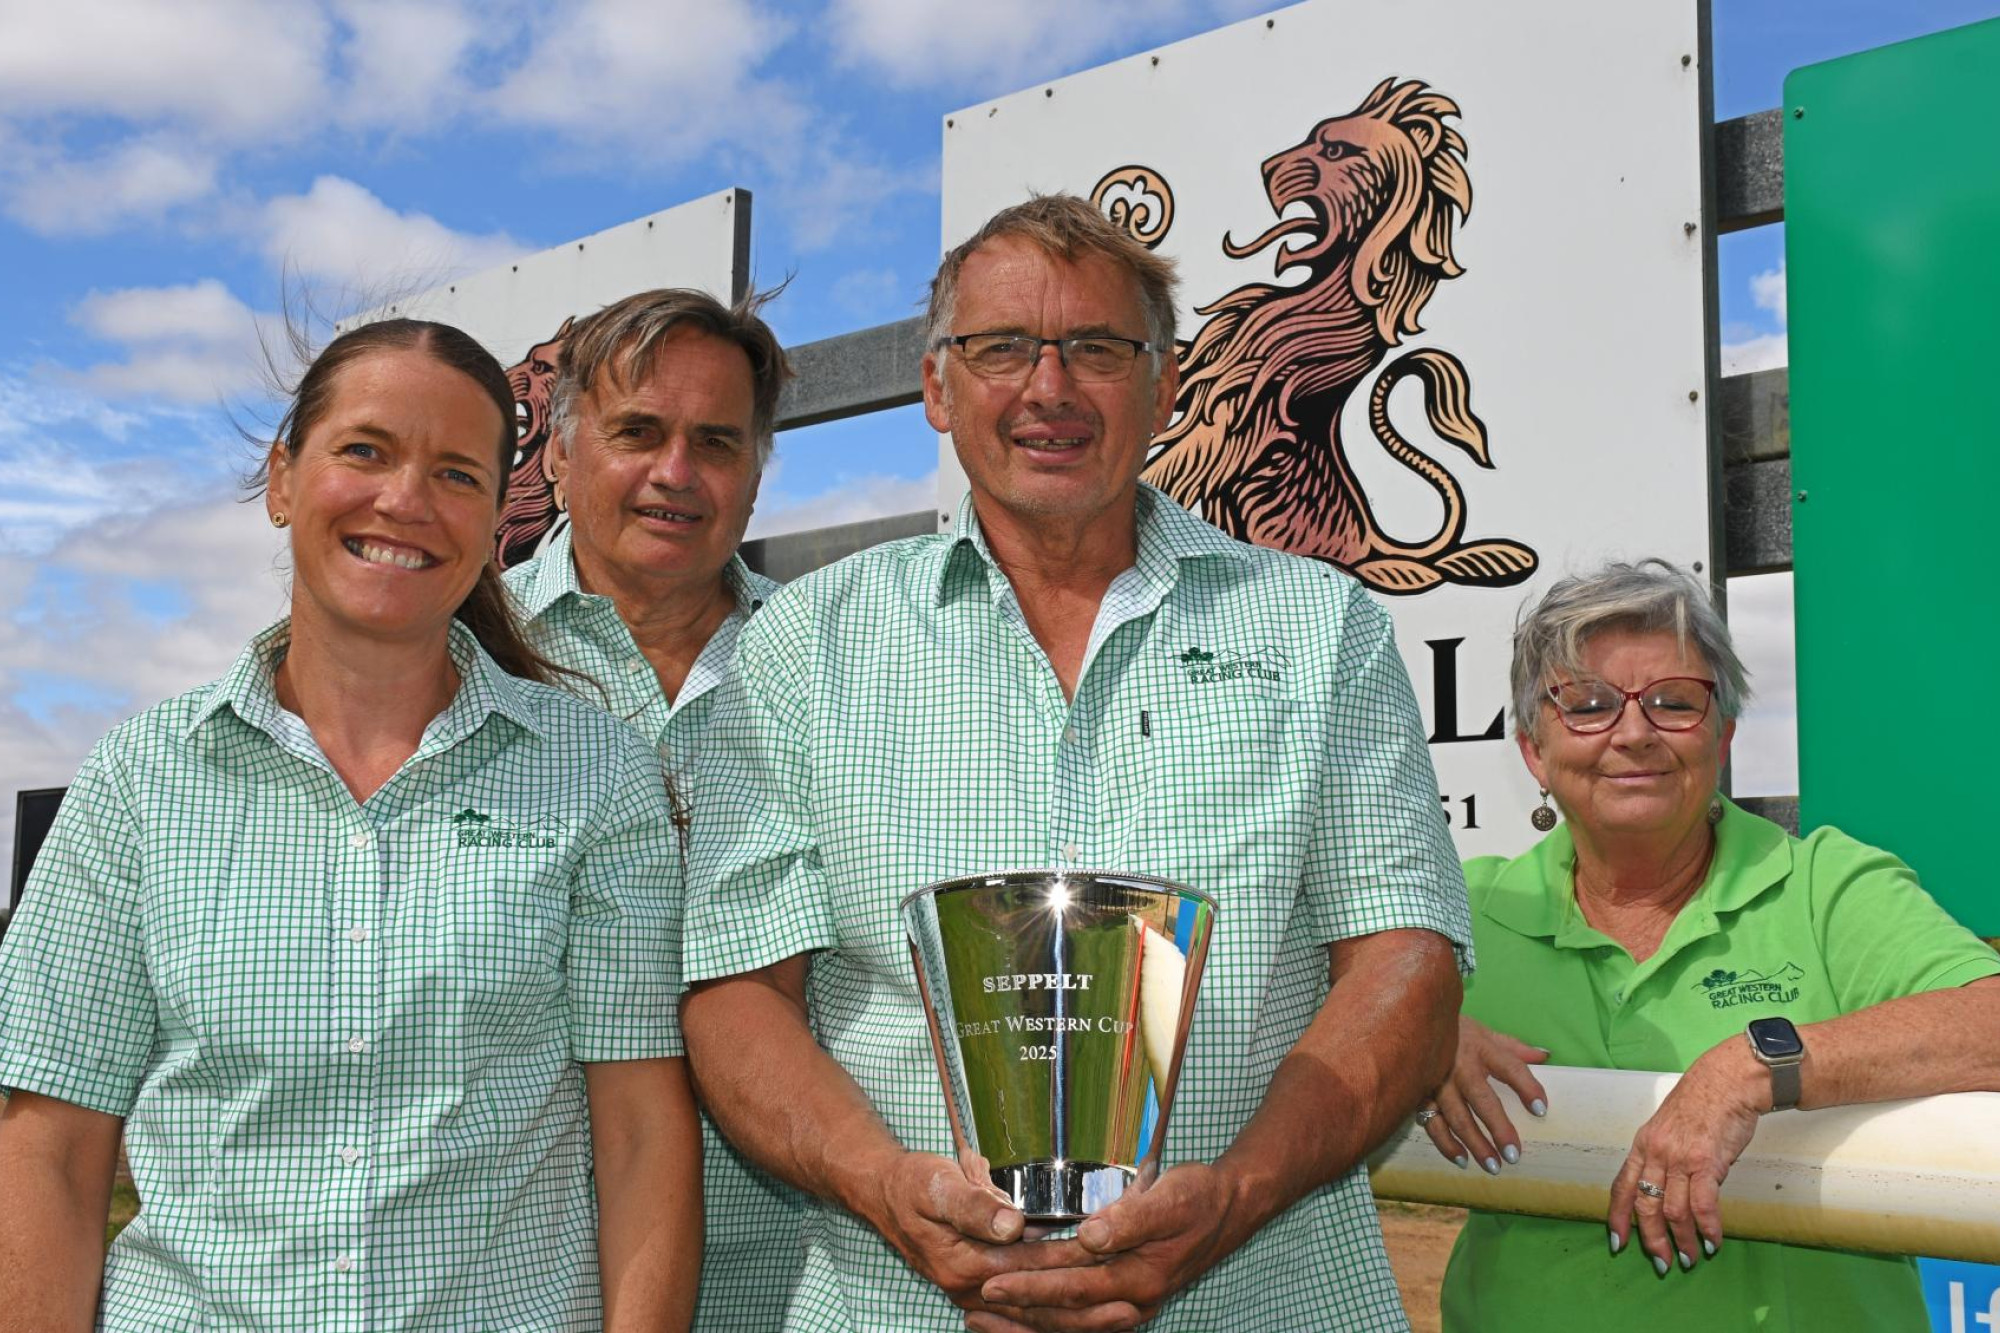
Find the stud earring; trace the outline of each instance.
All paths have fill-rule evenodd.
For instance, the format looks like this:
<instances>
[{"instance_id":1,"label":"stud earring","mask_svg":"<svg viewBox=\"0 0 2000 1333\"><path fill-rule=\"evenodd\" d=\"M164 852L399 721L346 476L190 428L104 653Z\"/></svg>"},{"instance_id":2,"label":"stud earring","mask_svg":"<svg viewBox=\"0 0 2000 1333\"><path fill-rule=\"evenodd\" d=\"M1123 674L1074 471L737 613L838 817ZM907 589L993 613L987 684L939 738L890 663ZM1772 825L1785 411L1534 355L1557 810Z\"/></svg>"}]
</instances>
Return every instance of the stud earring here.
<instances>
[{"instance_id":1,"label":"stud earring","mask_svg":"<svg viewBox=\"0 0 2000 1333\"><path fill-rule=\"evenodd\" d=\"M1553 829L1559 820L1549 801L1549 792L1541 788L1539 805L1531 811L1530 820L1533 827L1539 832L1546 833Z\"/></svg>"},{"instance_id":2,"label":"stud earring","mask_svg":"<svg viewBox=\"0 0 2000 1333\"><path fill-rule=\"evenodd\" d=\"M270 516L271 525L277 529L283 529L289 526L290 519L284 512L273 512Z\"/></svg>"},{"instance_id":3,"label":"stud earring","mask_svg":"<svg viewBox=\"0 0 2000 1333\"><path fill-rule=\"evenodd\" d=\"M1718 824L1723 817L1724 811L1720 795L1712 798L1706 813L1707 823L1712 826Z\"/></svg>"}]
</instances>

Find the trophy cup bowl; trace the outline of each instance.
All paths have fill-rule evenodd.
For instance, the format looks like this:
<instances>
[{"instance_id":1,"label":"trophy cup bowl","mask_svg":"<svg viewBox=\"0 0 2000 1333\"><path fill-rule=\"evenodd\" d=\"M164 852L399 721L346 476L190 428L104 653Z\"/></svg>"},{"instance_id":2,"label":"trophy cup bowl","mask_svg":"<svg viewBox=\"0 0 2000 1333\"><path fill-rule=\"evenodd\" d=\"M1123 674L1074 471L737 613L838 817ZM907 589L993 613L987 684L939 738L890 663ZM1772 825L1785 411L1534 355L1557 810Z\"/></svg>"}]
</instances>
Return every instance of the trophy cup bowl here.
<instances>
[{"instance_id":1,"label":"trophy cup bowl","mask_svg":"<svg viewBox=\"0 0 2000 1333\"><path fill-rule=\"evenodd\" d=\"M1035 1224L1076 1222L1157 1175L1166 1127L1216 911L1214 900L1199 891L1158 878L1105 871L1009 871L943 881L909 894L901 907L958 1154L986 1159L992 1182Z\"/></svg>"}]
</instances>

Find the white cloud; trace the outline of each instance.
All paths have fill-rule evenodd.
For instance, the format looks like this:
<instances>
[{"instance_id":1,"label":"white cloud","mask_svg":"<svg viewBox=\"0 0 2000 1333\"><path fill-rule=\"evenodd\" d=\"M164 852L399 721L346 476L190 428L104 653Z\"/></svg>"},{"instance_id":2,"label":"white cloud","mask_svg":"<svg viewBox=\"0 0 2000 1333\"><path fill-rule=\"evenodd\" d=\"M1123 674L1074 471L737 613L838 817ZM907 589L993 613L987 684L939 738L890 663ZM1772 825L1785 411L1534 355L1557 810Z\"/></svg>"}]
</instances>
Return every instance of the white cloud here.
<instances>
[{"instance_id":1,"label":"white cloud","mask_svg":"<svg viewBox=\"0 0 2000 1333\"><path fill-rule=\"evenodd\" d=\"M1100 0L1083 5L1070 0L1020 0L1004 5L939 4L932 0L833 0L826 18L835 52L847 62L869 67L903 86L941 86L973 81L967 96L986 96L1018 86L1021 81L1079 69L1095 57L1130 48L1146 34L1185 19L1192 7L1183 0Z\"/></svg>"},{"instance_id":2,"label":"white cloud","mask_svg":"<svg viewBox=\"0 0 2000 1333\"><path fill-rule=\"evenodd\" d=\"M100 339L125 345L125 360L97 364L82 372L82 380L97 391L120 396L153 396L181 402L212 403L259 384L261 365L258 315L213 278L186 285L89 293L72 313L72 321Z\"/></svg>"},{"instance_id":3,"label":"white cloud","mask_svg":"<svg viewBox=\"0 0 2000 1333\"><path fill-rule=\"evenodd\" d=\"M1757 272L1750 280L1751 297L1756 306L1773 314L1780 328L1777 332L1764 334L1750 333L1737 341L1724 343L1720 350L1720 370L1723 375L1743 374L1788 365L1786 274L1783 262L1777 269Z\"/></svg>"},{"instance_id":4,"label":"white cloud","mask_svg":"<svg viewBox=\"0 0 2000 1333\"><path fill-rule=\"evenodd\" d=\"M452 0L337 0L335 8L346 29L341 51L348 71L348 83L336 115L348 123L386 126L406 133L446 118L466 97L470 87L465 64L482 40L482 21L469 7Z\"/></svg>"},{"instance_id":5,"label":"white cloud","mask_svg":"<svg viewBox=\"0 0 2000 1333\"><path fill-rule=\"evenodd\" d=\"M8 173L6 212L31 229L46 235L95 234L205 198L215 190L217 165L213 154L159 134L122 144L92 158L66 158L52 151L27 150L33 161L18 162Z\"/></svg>"},{"instance_id":6,"label":"white cloud","mask_svg":"<svg viewBox=\"0 0 2000 1333\"><path fill-rule=\"evenodd\" d=\"M869 224L879 212L907 196L934 194L939 184L934 162L902 170L843 156L839 147L825 145L807 160L795 160L784 173L774 202L801 253L824 250Z\"/></svg>"},{"instance_id":7,"label":"white cloud","mask_svg":"<svg viewBox=\"0 0 2000 1333\"><path fill-rule=\"evenodd\" d=\"M284 609L283 582L277 568L282 539L265 525L261 510L226 494L102 522L73 534L36 562L0 557L0 615L10 627L0 638L0 768L13 788L66 785L96 739L125 717L222 673L250 635ZM146 610L131 585L135 575L170 585L178 592L182 613L164 618ZM62 679L93 703L36 708L31 683L36 676ZM60 615L45 617L34 607L39 578L61 581ZM13 802L0 802L0 846L11 846Z\"/></svg>"},{"instance_id":8,"label":"white cloud","mask_svg":"<svg viewBox=\"0 0 2000 1333\"><path fill-rule=\"evenodd\" d=\"M1788 324L1786 270L1782 261L1778 269L1762 271L1752 277L1751 284L1753 300L1759 308L1772 311L1781 325Z\"/></svg>"},{"instance_id":9,"label":"white cloud","mask_svg":"<svg viewBox=\"0 0 2000 1333\"><path fill-rule=\"evenodd\" d=\"M720 142L754 149L772 137L785 138L804 116L784 86L754 78L755 71L785 39L790 28L781 18L745 0L586 0L563 10L560 20L537 25L530 50L487 101L485 108L505 121L558 132L577 143L616 147L652 160L680 160Z\"/></svg>"},{"instance_id":10,"label":"white cloud","mask_svg":"<svg viewBox=\"0 0 2000 1333\"><path fill-rule=\"evenodd\" d=\"M813 496L799 497L771 494L780 480L781 461L774 463L765 478L766 501L760 503L750 522L745 537L755 539L932 509L937 499L937 473L914 479L874 475L849 481Z\"/></svg>"},{"instance_id":11,"label":"white cloud","mask_svg":"<svg viewBox=\"0 0 2000 1333\"><path fill-rule=\"evenodd\" d=\"M504 233L473 234L455 231L423 212L398 212L360 184L331 175L318 177L306 194L271 198L262 209L262 249L271 263L307 278L328 279L356 287L365 295L432 285L457 275L502 263L524 252L525 245Z\"/></svg>"},{"instance_id":12,"label":"white cloud","mask_svg":"<svg viewBox=\"0 0 2000 1333\"><path fill-rule=\"evenodd\" d=\"M231 141L268 141L310 121L325 99L324 61L330 26L319 6L295 0L91 0L87 3L51 4L43 0L0 0L0 114L22 117L107 115L136 121L171 121Z\"/></svg>"},{"instance_id":13,"label":"white cloud","mask_svg":"<svg viewBox=\"0 0 2000 1333\"><path fill-rule=\"evenodd\" d=\"M1732 641L1750 676L1752 699L1739 724L1732 754L1732 786L1739 795L1795 795L1798 791L1795 642L1792 575L1785 573L1734 578L1729 581L1729 619Z\"/></svg>"},{"instance_id":14,"label":"white cloud","mask_svg":"<svg viewBox=\"0 0 2000 1333\"><path fill-rule=\"evenodd\" d=\"M1720 373L1725 376L1749 373L1788 365L1788 340L1786 332L1755 336L1739 342L1726 343L1719 349Z\"/></svg>"}]
</instances>

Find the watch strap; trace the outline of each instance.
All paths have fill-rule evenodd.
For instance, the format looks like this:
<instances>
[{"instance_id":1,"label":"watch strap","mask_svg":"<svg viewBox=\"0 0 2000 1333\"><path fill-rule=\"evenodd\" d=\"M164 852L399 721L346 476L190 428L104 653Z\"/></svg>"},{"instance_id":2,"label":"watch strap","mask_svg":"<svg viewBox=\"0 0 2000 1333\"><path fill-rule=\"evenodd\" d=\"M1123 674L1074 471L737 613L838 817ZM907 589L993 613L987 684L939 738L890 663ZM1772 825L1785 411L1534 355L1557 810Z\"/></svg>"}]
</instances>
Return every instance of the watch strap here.
<instances>
[{"instance_id":1,"label":"watch strap","mask_svg":"<svg viewBox=\"0 0 2000 1333\"><path fill-rule=\"evenodd\" d=\"M1774 1111L1793 1109L1798 1105L1801 1095L1801 1077L1802 1057L1767 1063L1771 1079Z\"/></svg>"}]
</instances>

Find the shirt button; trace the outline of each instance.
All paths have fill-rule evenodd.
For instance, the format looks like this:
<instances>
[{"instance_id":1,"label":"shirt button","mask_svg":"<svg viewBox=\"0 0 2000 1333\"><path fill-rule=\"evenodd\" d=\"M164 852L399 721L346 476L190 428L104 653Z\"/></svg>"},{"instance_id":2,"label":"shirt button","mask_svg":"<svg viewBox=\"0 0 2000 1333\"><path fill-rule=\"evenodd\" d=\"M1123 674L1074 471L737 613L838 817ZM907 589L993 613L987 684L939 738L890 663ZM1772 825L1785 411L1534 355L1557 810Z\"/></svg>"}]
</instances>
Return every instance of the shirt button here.
<instances>
[{"instance_id":1,"label":"shirt button","mask_svg":"<svg viewBox=\"0 0 2000 1333\"><path fill-rule=\"evenodd\" d=\"M333 1265L336 1271L346 1273L352 1270L354 1266L354 1261L352 1257L347 1255L341 1255L335 1259Z\"/></svg>"},{"instance_id":2,"label":"shirt button","mask_svg":"<svg viewBox=\"0 0 2000 1333\"><path fill-rule=\"evenodd\" d=\"M1076 730L1073 724L1065 727L1061 737L1064 744L1073 744L1076 739Z\"/></svg>"},{"instance_id":3,"label":"shirt button","mask_svg":"<svg viewBox=\"0 0 2000 1333\"><path fill-rule=\"evenodd\" d=\"M625 665L625 669L628 674L636 674L644 668L647 662L642 658L634 658L627 661Z\"/></svg>"},{"instance_id":4,"label":"shirt button","mask_svg":"<svg viewBox=\"0 0 2000 1333\"><path fill-rule=\"evenodd\" d=\"M358 850L367 848L372 840L372 835L366 831L357 831L350 836L349 842L351 847Z\"/></svg>"},{"instance_id":5,"label":"shirt button","mask_svg":"<svg viewBox=\"0 0 2000 1333\"><path fill-rule=\"evenodd\" d=\"M361 1156L361 1151L353 1147L345 1147L340 1150L339 1156L344 1164L351 1166L357 1163Z\"/></svg>"},{"instance_id":6,"label":"shirt button","mask_svg":"<svg viewBox=\"0 0 2000 1333\"><path fill-rule=\"evenodd\" d=\"M358 1034L349 1038L346 1044L346 1048L349 1053L358 1055L364 1053L367 1044L365 1038Z\"/></svg>"},{"instance_id":7,"label":"shirt button","mask_svg":"<svg viewBox=\"0 0 2000 1333\"><path fill-rule=\"evenodd\" d=\"M1077 859L1079 852L1078 846L1073 842L1068 842L1062 846L1061 853L1066 862L1074 863Z\"/></svg>"},{"instance_id":8,"label":"shirt button","mask_svg":"<svg viewBox=\"0 0 2000 1333\"><path fill-rule=\"evenodd\" d=\"M368 939L369 933L366 927L357 925L350 930L349 937L352 942L358 944L363 943Z\"/></svg>"}]
</instances>

